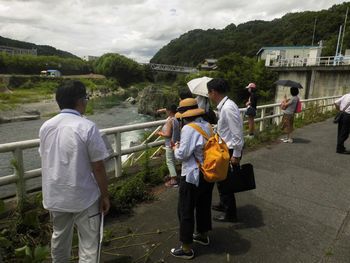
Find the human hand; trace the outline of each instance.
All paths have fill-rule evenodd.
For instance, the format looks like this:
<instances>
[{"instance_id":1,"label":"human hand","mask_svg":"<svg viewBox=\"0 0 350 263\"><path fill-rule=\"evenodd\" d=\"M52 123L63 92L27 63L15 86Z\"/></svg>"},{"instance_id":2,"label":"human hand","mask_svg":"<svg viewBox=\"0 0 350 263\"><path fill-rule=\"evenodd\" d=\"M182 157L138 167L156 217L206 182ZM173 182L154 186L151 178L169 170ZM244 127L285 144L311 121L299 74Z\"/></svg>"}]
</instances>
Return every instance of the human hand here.
<instances>
[{"instance_id":1,"label":"human hand","mask_svg":"<svg viewBox=\"0 0 350 263\"><path fill-rule=\"evenodd\" d=\"M100 212L104 214L105 215L107 214L110 208L110 202L109 197L101 197L100 200Z\"/></svg>"},{"instance_id":2,"label":"human hand","mask_svg":"<svg viewBox=\"0 0 350 263\"><path fill-rule=\"evenodd\" d=\"M241 158L237 157L232 156L230 160L231 164L234 165L239 165L240 161L240 159Z\"/></svg>"}]
</instances>

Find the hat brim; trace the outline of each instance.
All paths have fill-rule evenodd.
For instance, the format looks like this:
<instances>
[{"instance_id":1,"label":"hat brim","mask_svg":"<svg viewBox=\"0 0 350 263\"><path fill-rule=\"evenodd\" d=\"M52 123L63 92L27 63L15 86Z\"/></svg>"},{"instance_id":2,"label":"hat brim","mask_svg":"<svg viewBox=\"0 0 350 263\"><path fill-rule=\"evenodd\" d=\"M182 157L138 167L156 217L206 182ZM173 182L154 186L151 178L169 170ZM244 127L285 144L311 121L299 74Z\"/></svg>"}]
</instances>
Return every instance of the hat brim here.
<instances>
[{"instance_id":1,"label":"hat brim","mask_svg":"<svg viewBox=\"0 0 350 263\"><path fill-rule=\"evenodd\" d=\"M175 117L178 118L186 118L200 116L205 114L205 113L204 109L198 108L194 109L192 109L188 110L183 113L182 114L178 112L179 113L176 113Z\"/></svg>"}]
</instances>

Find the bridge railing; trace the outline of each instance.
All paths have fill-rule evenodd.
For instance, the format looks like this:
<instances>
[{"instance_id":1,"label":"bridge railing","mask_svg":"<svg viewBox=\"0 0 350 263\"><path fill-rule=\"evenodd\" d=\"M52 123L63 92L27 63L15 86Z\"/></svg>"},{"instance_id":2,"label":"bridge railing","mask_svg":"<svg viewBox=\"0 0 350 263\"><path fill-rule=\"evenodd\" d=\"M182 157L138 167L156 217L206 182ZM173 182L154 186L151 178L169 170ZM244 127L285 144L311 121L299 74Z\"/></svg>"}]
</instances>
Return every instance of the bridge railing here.
<instances>
[{"instance_id":1,"label":"bridge railing","mask_svg":"<svg viewBox=\"0 0 350 263\"><path fill-rule=\"evenodd\" d=\"M327 57L303 58L293 58L283 59L273 60L271 65L268 66L270 67L297 67L318 66L337 66L350 65L350 57L348 56L327 56Z\"/></svg>"},{"instance_id":2,"label":"bridge railing","mask_svg":"<svg viewBox=\"0 0 350 263\"><path fill-rule=\"evenodd\" d=\"M161 64L150 63L148 64L144 64L150 66L152 70L159 71L169 72L184 73L191 74L189 73L194 73L198 72L198 69L192 67L180 66L173 65Z\"/></svg>"},{"instance_id":3,"label":"bridge railing","mask_svg":"<svg viewBox=\"0 0 350 263\"><path fill-rule=\"evenodd\" d=\"M25 200L27 193L26 181L33 178L41 177L41 168L34 169L26 171L24 168L23 151L27 149L39 148L39 139L34 139L32 140L21 141L9 143L0 144L0 153L12 153L13 158L10 165L13 167L13 174L0 177L0 187L6 186L12 184L16 184L16 196L18 202L23 202ZM113 136L112 151L110 157L114 161L113 168L115 172L115 177L121 176L123 167L122 156L128 155L155 147L159 147L164 144L164 140L157 139L149 142L144 142L138 145L126 148L122 148L122 133L153 128L157 129L166 122L164 120L149 122L103 129L100 131L110 137ZM257 116L254 121L259 124L258 129L263 132L268 122L279 123L283 114L280 108L280 103L273 103L275 104L262 105L257 107ZM341 96L330 96L332 97L327 97L302 100L303 109L304 111L311 107L311 106L321 108L323 113L334 109L334 103L335 99ZM240 111L243 119L246 108L241 108ZM298 113L302 118L304 113Z\"/></svg>"}]
</instances>

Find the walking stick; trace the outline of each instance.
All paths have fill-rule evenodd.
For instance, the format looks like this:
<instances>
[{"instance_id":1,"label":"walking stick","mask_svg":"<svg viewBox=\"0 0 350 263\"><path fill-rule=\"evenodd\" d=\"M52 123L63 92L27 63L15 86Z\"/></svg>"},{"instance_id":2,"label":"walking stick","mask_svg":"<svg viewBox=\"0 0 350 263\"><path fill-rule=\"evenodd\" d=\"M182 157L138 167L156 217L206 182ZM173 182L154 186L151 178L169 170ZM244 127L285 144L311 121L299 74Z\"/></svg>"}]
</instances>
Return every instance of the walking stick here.
<instances>
[{"instance_id":1,"label":"walking stick","mask_svg":"<svg viewBox=\"0 0 350 263\"><path fill-rule=\"evenodd\" d=\"M103 236L104 220L104 216L103 212L101 212L100 227L100 234L98 248L97 263L101 262L100 261L100 258L102 246Z\"/></svg>"}]
</instances>

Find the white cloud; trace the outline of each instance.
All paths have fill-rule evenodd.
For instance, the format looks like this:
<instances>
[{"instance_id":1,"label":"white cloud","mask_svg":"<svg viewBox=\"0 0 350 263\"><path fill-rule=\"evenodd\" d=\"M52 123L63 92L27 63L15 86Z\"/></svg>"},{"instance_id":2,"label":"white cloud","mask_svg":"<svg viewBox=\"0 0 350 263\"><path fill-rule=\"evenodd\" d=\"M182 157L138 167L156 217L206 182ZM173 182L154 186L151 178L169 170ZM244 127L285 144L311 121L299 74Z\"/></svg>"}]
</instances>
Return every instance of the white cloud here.
<instances>
[{"instance_id":1,"label":"white cloud","mask_svg":"<svg viewBox=\"0 0 350 263\"><path fill-rule=\"evenodd\" d=\"M223 0L218 1L180 0L167 1L163 0L65 0L58 1L35 0L0 0L0 35L14 39L53 46L59 49L68 51L79 56L90 55L101 55L108 52L117 52L132 58L140 62L147 62L157 51L171 40L190 30L198 28L202 29L215 28L220 29L232 23L238 24L252 20L270 20L280 17L289 12L298 12L307 10L314 11L328 8L335 4L340 4L344 0L311 0L307 1L295 0L272 0L268 1L262 0L251 1Z\"/></svg>"}]
</instances>

